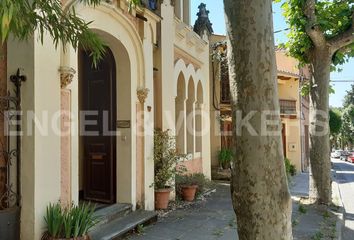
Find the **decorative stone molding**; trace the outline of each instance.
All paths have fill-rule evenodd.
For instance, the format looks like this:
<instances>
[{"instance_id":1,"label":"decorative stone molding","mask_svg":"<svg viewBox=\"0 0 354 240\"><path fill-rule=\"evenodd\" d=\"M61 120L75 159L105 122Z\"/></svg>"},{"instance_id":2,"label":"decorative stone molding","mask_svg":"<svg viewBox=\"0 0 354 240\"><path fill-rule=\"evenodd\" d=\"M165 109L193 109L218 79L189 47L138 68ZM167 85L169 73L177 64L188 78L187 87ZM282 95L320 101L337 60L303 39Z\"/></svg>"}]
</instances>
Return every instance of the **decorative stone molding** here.
<instances>
[{"instance_id":1,"label":"decorative stone molding","mask_svg":"<svg viewBox=\"0 0 354 240\"><path fill-rule=\"evenodd\" d=\"M137 95L138 99L141 104L144 104L150 90L147 88L141 88L137 90Z\"/></svg>"},{"instance_id":2,"label":"decorative stone molding","mask_svg":"<svg viewBox=\"0 0 354 240\"><path fill-rule=\"evenodd\" d=\"M71 83L76 72L73 68L69 67L61 67L59 68L60 76L61 89L65 88Z\"/></svg>"}]
</instances>

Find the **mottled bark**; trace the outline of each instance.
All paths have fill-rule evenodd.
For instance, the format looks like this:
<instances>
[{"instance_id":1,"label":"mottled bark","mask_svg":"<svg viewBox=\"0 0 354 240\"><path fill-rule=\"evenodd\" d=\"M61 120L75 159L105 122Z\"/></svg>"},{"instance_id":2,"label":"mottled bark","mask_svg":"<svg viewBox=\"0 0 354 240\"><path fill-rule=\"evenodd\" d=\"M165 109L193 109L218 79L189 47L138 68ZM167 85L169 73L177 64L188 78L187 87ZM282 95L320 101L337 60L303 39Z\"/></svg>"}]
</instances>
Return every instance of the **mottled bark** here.
<instances>
[{"instance_id":1,"label":"mottled bark","mask_svg":"<svg viewBox=\"0 0 354 240\"><path fill-rule=\"evenodd\" d=\"M316 199L317 202L321 204L330 204L332 199L331 194L331 166L330 157L329 124L329 82L330 78L331 54L330 49L326 47L318 48L311 53L311 60L313 68L313 76L310 82L310 158L310 162L312 171L311 186L316 188L310 191L311 195L310 197Z\"/></svg>"},{"instance_id":2,"label":"mottled bark","mask_svg":"<svg viewBox=\"0 0 354 240\"><path fill-rule=\"evenodd\" d=\"M6 140L4 134L4 118L2 114L0 114L0 197L4 194L6 190L7 172L7 167L6 160L3 155L2 152L6 146ZM0 44L0 96L6 96L7 92L7 47L6 43L1 45L1 42Z\"/></svg>"},{"instance_id":3,"label":"mottled bark","mask_svg":"<svg viewBox=\"0 0 354 240\"><path fill-rule=\"evenodd\" d=\"M233 116L236 121L233 132L235 141L234 146L235 153L234 166L232 173L232 192L233 204L237 218L238 235L240 240L260 239L264 240L285 239L292 239L291 214L291 198L289 193L283 158L277 84L272 12L272 0L224 0L225 6L227 30L229 39L228 48L229 60L230 82L232 96ZM274 130L276 134L264 134L265 121L262 115L268 111L279 111L269 119L276 121L268 126L267 130ZM249 122L257 134L244 127L240 128L241 114L243 118L253 111L257 111Z\"/></svg>"}]
</instances>

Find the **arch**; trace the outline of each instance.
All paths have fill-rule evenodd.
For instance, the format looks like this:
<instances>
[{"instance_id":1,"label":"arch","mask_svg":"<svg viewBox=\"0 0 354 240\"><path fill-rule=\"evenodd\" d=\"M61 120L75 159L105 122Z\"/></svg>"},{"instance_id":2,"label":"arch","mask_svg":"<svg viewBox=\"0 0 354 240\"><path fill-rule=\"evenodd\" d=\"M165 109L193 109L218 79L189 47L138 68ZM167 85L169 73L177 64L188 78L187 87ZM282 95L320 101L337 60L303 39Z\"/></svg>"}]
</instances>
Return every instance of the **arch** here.
<instances>
[{"instance_id":1,"label":"arch","mask_svg":"<svg viewBox=\"0 0 354 240\"><path fill-rule=\"evenodd\" d=\"M199 69L195 70L195 67L191 64L186 65L186 64L183 59L179 59L175 62L174 73L174 79L173 90L174 96L177 96L177 84L178 78L180 74L183 74L185 80L186 79L193 79L194 85L195 87L200 81L202 89L207 89L206 86L207 84L206 79L202 73L201 69ZM206 93L207 92L203 91L204 96L202 97L206 100Z\"/></svg>"},{"instance_id":2,"label":"arch","mask_svg":"<svg viewBox=\"0 0 354 240\"><path fill-rule=\"evenodd\" d=\"M197 90L196 101L195 120L195 144L196 152L202 153L202 143L203 137L202 139L203 133L202 134L203 129L203 109L204 97L203 90L202 86L201 81L198 81Z\"/></svg>"},{"instance_id":3,"label":"arch","mask_svg":"<svg viewBox=\"0 0 354 240\"><path fill-rule=\"evenodd\" d=\"M110 33L113 37L117 39L126 47L130 60L131 66L135 66L137 71L132 71L132 79L136 86L135 86L134 90L140 88L145 87L144 76L144 71L145 67L142 41L136 29L131 20L128 19L121 10L107 3L103 3L99 5L94 8L80 3L76 0L72 0L66 5L74 5L76 9L76 12L80 14L84 20L88 22L93 22L88 26L93 29L98 29L104 32Z\"/></svg>"},{"instance_id":4,"label":"arch","mask_svg":"<svg viewBox=\"0 0 354 240\"><path fill-rule=\"evenodd\" d=\"M177 152L185 154L186 152L186 96L186 85L185 80L183 74L180 74L178 78L177 87L177 96L175 100L175 110L176 114L175 115L176 119L175 120L176 138L176 142Z\"/></svg>"},{"instance_id":5,"label":"arch","mask_svg":"<svg viewBox=\"0 0 354 240\"><path fill-rule=\"evenodd\" d=\"M190 78L188 82L188 97L186 102L186 106L187 122L186 121L187 127L187 153L192 153L192 155L195 151L195 103L196 99L195 90L196 92L193 78Z\"/></svg>"},{"instance_id":6,"label":"arch","mask_svg":"<svg viewBox=\"0 0 354 240\"><path fill-rule=\"evenodd\" d=\"M125 138L117 138L117 177L116 181L117 193L117 202L126 203L131 203L134 209L136 204L137 168L137 144L136 131L136 103L138 100L136 96L136 90L141 87L145 87L144 76L145 63L144 62L142 42L132 22L118 9L112 5L104 3L94 8L80 4L75 5L77 12L82 16L85 21L93 21L90 28L100 36L111 50L116 60L117 78L116 76L117 86L117 113L116 120L126 120L130 121L130 128L124 129L118 129L118 133Z\"/></svg>"}]
</instances>

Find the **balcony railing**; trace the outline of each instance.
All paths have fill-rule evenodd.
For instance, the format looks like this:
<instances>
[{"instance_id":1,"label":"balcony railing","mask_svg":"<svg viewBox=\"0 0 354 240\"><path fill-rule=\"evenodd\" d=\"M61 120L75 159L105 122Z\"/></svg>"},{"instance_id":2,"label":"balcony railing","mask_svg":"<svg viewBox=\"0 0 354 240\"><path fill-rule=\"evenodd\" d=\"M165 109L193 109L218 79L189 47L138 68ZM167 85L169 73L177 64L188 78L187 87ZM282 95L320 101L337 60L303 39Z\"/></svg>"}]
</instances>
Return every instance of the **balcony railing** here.
<instances>
[{"instance_id":1,"label":"balcony railing","mask_svg":"<svg viewBox=\"0 0 354 240\"><path fill-rule=\"evenodd\" d=\"M296 109L296 100L287 100L281 99L279 100L280 104L280 114L285 115L295 115L297 114Z\"/></svg>"}]
</instances>

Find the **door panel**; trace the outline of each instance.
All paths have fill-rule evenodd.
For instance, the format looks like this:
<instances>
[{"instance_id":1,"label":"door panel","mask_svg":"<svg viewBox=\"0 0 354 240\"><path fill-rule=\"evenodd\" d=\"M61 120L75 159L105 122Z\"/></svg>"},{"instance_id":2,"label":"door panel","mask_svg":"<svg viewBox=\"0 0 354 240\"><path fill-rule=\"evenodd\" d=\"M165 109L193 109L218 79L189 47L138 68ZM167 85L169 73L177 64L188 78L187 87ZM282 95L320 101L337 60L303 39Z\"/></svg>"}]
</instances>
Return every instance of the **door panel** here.
<instances>
[{"instance_id":1,"label":"door panel","mask_svg":"<svg viewBox=\"0 0 354 240\"><path fill-rule=\"evenodd\" d=\"M282 136L283 150L284 158L288 157L287 156L286 149L287 149L286 140L286 125L284 124L282 124Z\"/></svg>"},{"instance_id":2,"label":"door panel","mask_svg":"<svg viewBox=\"0 0 354 240\"><path fill-rule=\"evenodd\" d=\"M105 57L98 63L97 67L94 67L89 52L81 51L82 75L81 79L82 83L81 88L82 108L87 114L81 117L81 128L85 130L84 137L82 135L84 159L84 199L94 201L109 203L114 203L116 194L116 135L107 133L115 131L116 113L116 73L114 57L111 51L107 47Z\"/></svg>"}]
</instances>

